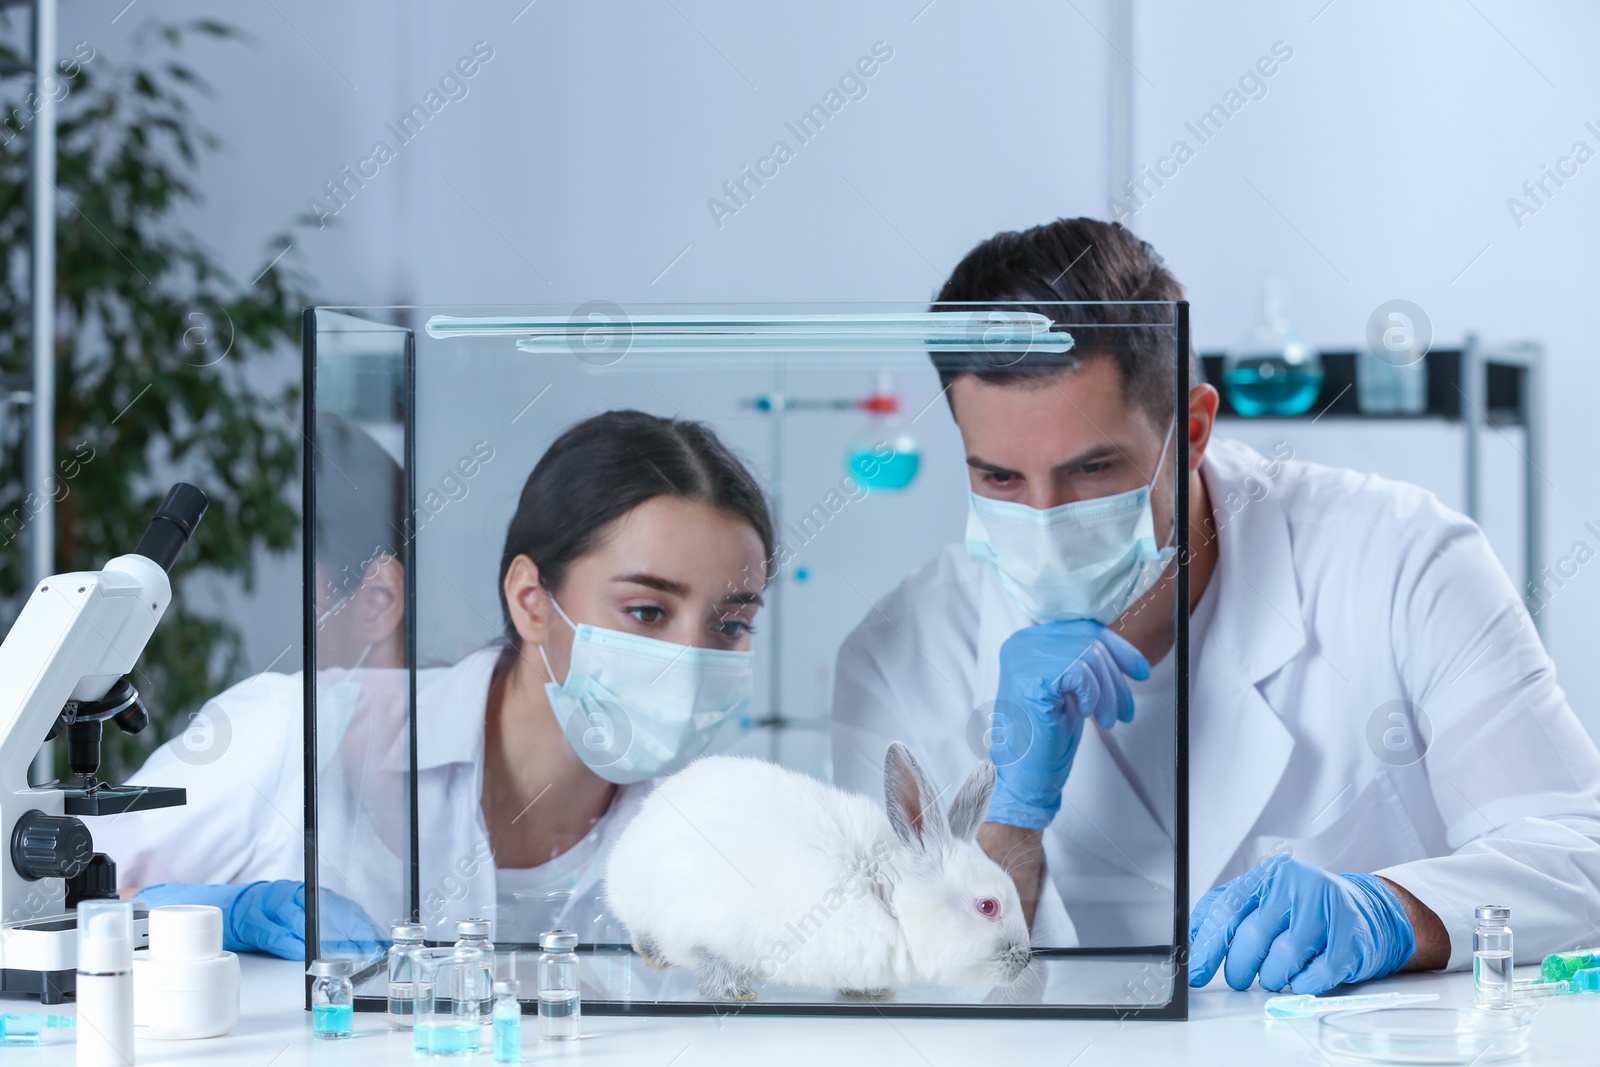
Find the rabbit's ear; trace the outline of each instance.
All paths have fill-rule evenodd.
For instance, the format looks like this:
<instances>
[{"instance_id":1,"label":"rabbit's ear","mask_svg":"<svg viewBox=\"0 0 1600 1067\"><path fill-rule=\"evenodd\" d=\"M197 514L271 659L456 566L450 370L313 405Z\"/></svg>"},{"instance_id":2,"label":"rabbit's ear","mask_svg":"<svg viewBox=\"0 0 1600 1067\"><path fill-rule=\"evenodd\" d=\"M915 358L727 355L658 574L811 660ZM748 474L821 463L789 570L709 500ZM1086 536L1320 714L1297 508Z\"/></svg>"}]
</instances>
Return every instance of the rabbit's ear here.
<instances>
[{"instance_id":1,"label":"rabbit's ear","mask_svg":"<svg viewBox=\"0 0 1600 1067\"><path fill-rule=\"evenodd\" d=\"M986 760L975 767L966 778L951 805L949 812L950 832L955 839L972 840L987 811L996 783L996 772L993 764Z\"/></svg>"},{"instance_id":2,"label":"rabbit's ear","mask_svg":"<svg viewBox=\"0 0 1600 1067\"><path fill-rule=\"evenodd\" d=\"M885 786L886 808L890 823L897 837L912 857L919 859L936 859L950 839L950 828L931 782L904 744L895 741L889 746L885 761Z\"/></svg>"}]
</instances>

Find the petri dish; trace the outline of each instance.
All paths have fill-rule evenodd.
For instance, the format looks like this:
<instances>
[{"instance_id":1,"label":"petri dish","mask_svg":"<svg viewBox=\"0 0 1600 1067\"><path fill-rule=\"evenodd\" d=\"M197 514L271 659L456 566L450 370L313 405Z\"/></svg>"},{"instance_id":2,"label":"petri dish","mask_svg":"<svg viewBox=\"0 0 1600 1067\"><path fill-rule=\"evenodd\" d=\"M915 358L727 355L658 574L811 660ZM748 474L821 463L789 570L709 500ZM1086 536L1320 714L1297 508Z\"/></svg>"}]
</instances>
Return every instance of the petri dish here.
<instances>
[{"instance_id":1,"label":"petri dish","mask_svg":"<svg viewBox=\"0 0 1600 1067\"><path fill-rule=\"evenodd\" d=\"M1320 1019L1319 1034L1322 1050L1365 1062L1397 1064L1473 1064L1494 1062L1517 1056L1528 1048L1532 1017L1510 1011L1433 1007L1417 1007L1330 1014Z\"/></svg>"}]
</instances>

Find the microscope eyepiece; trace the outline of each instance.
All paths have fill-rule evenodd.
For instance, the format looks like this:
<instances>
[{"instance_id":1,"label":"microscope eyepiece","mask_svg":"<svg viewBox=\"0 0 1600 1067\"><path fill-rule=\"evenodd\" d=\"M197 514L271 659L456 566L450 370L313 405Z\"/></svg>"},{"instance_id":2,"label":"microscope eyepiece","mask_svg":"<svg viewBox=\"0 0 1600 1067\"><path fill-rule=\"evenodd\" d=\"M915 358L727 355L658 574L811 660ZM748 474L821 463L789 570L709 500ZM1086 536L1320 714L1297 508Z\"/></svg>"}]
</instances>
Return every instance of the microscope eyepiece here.
<instances>
[{"instance_id":1,"label":"microscope eyepiece","mask_svg":"<svg viewBox=\"0 0 1600 1067\"><path fill-rule=\"evenodd\" d=\"M134 551L152 560L169 571L206 512L209 502L203 491L187 483L177 483L172 487Z\"/></svg>"}]
</instances>

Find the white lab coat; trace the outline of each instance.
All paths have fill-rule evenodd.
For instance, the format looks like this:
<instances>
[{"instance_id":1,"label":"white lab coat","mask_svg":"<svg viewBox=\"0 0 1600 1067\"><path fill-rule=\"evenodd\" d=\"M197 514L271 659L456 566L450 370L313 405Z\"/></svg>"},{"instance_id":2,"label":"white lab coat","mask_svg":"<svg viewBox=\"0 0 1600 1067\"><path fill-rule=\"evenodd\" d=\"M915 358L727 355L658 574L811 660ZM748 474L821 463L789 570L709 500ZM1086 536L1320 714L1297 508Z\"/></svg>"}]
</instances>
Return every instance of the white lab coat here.
<instances>
[{"instance_id":1,"label":"white lab coat","mask_svg":"<svg viewBox=\"0 0 1600 1067\"><path fill-rule=\"evenodd\" d=\"M1220 562L1201 603L1215 616L1191 648L1188 903L1278 851L1337 872L1377 872L1407 889L1441 918L1450 938L1450 968L1471 960L1475 905L1510 905L1519 963L1593 939L1600 920L1600 754L1567 705L1550 661L1514 589L1477 526L1422 489L1361 473L1292 461L1276 465L1240 443L1214 439L1201 467L1219 526ZM887 740L899 737L927 759L937 783L954 782L973 763L972 712L997 693L999 645L1024 624L989 572L954 546L883 599L846 641L839 654L834 711L835 780L861 789L875 777ZM1084 944L1167 942L1171 934L1172 840L1129 781L1101 730L1090 724L1077 755L1060 814L1044 836L1048 872ZM1401 766L1384 731L1418 730L1430 737L1421 760Z\"/></svg>"},{"instance_id":2,"label":"white lab coat","mask_svg":"<svg viewBox=\"0 0 1600 1067\"><path fill-rule=\"evenodd\" d=\"M131 782L186 787L187 806L98 820L90 826L97 846L118 863L119 884L138 887L167 881L225 883L304 878L305 836L303 674L263 674L245 680L209 701L186 733L158 747ZM602 910L600 888L605 856L651 786L647 783L620 787L609 811L574 849L537 868L497 871L481 809L484 715L497 648L473 653L454 666L417 671L419 906L430 937L453 940L453 921L471 916L493 917L500 941L535 941L541 931L565 924L588 940L627 941ZM347 728L317 776L317 837L320 884L358 902L380 925L405 917L410 879L405 670L361 670L323 673L318 712L340 686L355 680L360 690ZM331 717L322 715L318 735L324 754Z\"/></svg>"}]
</instances>

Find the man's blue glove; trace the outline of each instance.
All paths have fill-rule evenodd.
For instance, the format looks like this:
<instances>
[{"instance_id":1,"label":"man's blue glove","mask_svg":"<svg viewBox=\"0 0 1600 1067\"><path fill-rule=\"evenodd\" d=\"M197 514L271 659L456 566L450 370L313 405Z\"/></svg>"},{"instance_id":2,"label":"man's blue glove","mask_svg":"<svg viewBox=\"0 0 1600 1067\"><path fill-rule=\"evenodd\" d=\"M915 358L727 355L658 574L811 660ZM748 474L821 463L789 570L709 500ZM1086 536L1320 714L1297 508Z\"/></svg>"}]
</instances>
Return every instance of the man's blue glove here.
<instances>
[{"instance_id":1,"label":"man's blue glove","mask_svg":"<svg viewBox=\"0 0 1600 1067\"><path fill-rule=\"evenodd\" d=\"M200 904L216 906L223 911L224 951L258 951L295 961L305 961L306 890L303 882L281 880L235 885L165 883L140 890L135 897L152 907L170 904ZM319 898L319 955L346 956L359 959L375 955L389 943L386 935L357 904L330 890L322 889Z\"/></svg>"},{"instance_id":2,"label":"man's blue glove","mask_svg":"<svg viewBox=\"0 0 1600 1067\"><path fill-rule=\"evenodd\" d=\"M997 782L987 820L1030 829L1047 828L1061 806L1061 795L1087 719L1092 718L1104 728L1133 719L1134 701L1123 675L1142 681L1150 676L1150 667L1143 655L1123 638L1092 620L1069 620L1032 626L1009 636L1000 650L1000 679L989 741L990 757L997 770Z\"/></svg>"},{"instance_id":3,"label":"man's blue glove","mask_svg":"<svg viewBox=\"0 0 1600 1067\"><path fill-rule=\"evenodd\" d=\"M1377 877L1365 874L1335 874L1280 854L1260 863L1245 874L1205 894L1191 916L1190 986L1208 985L1226 956L1225 979L1232 988L1244 991L1257 976L1266 990L1318 995L1338 985L1382 977L1403 968L1416 950L1413 927L1396 895Z\"/></svg>"}]
</instances>

